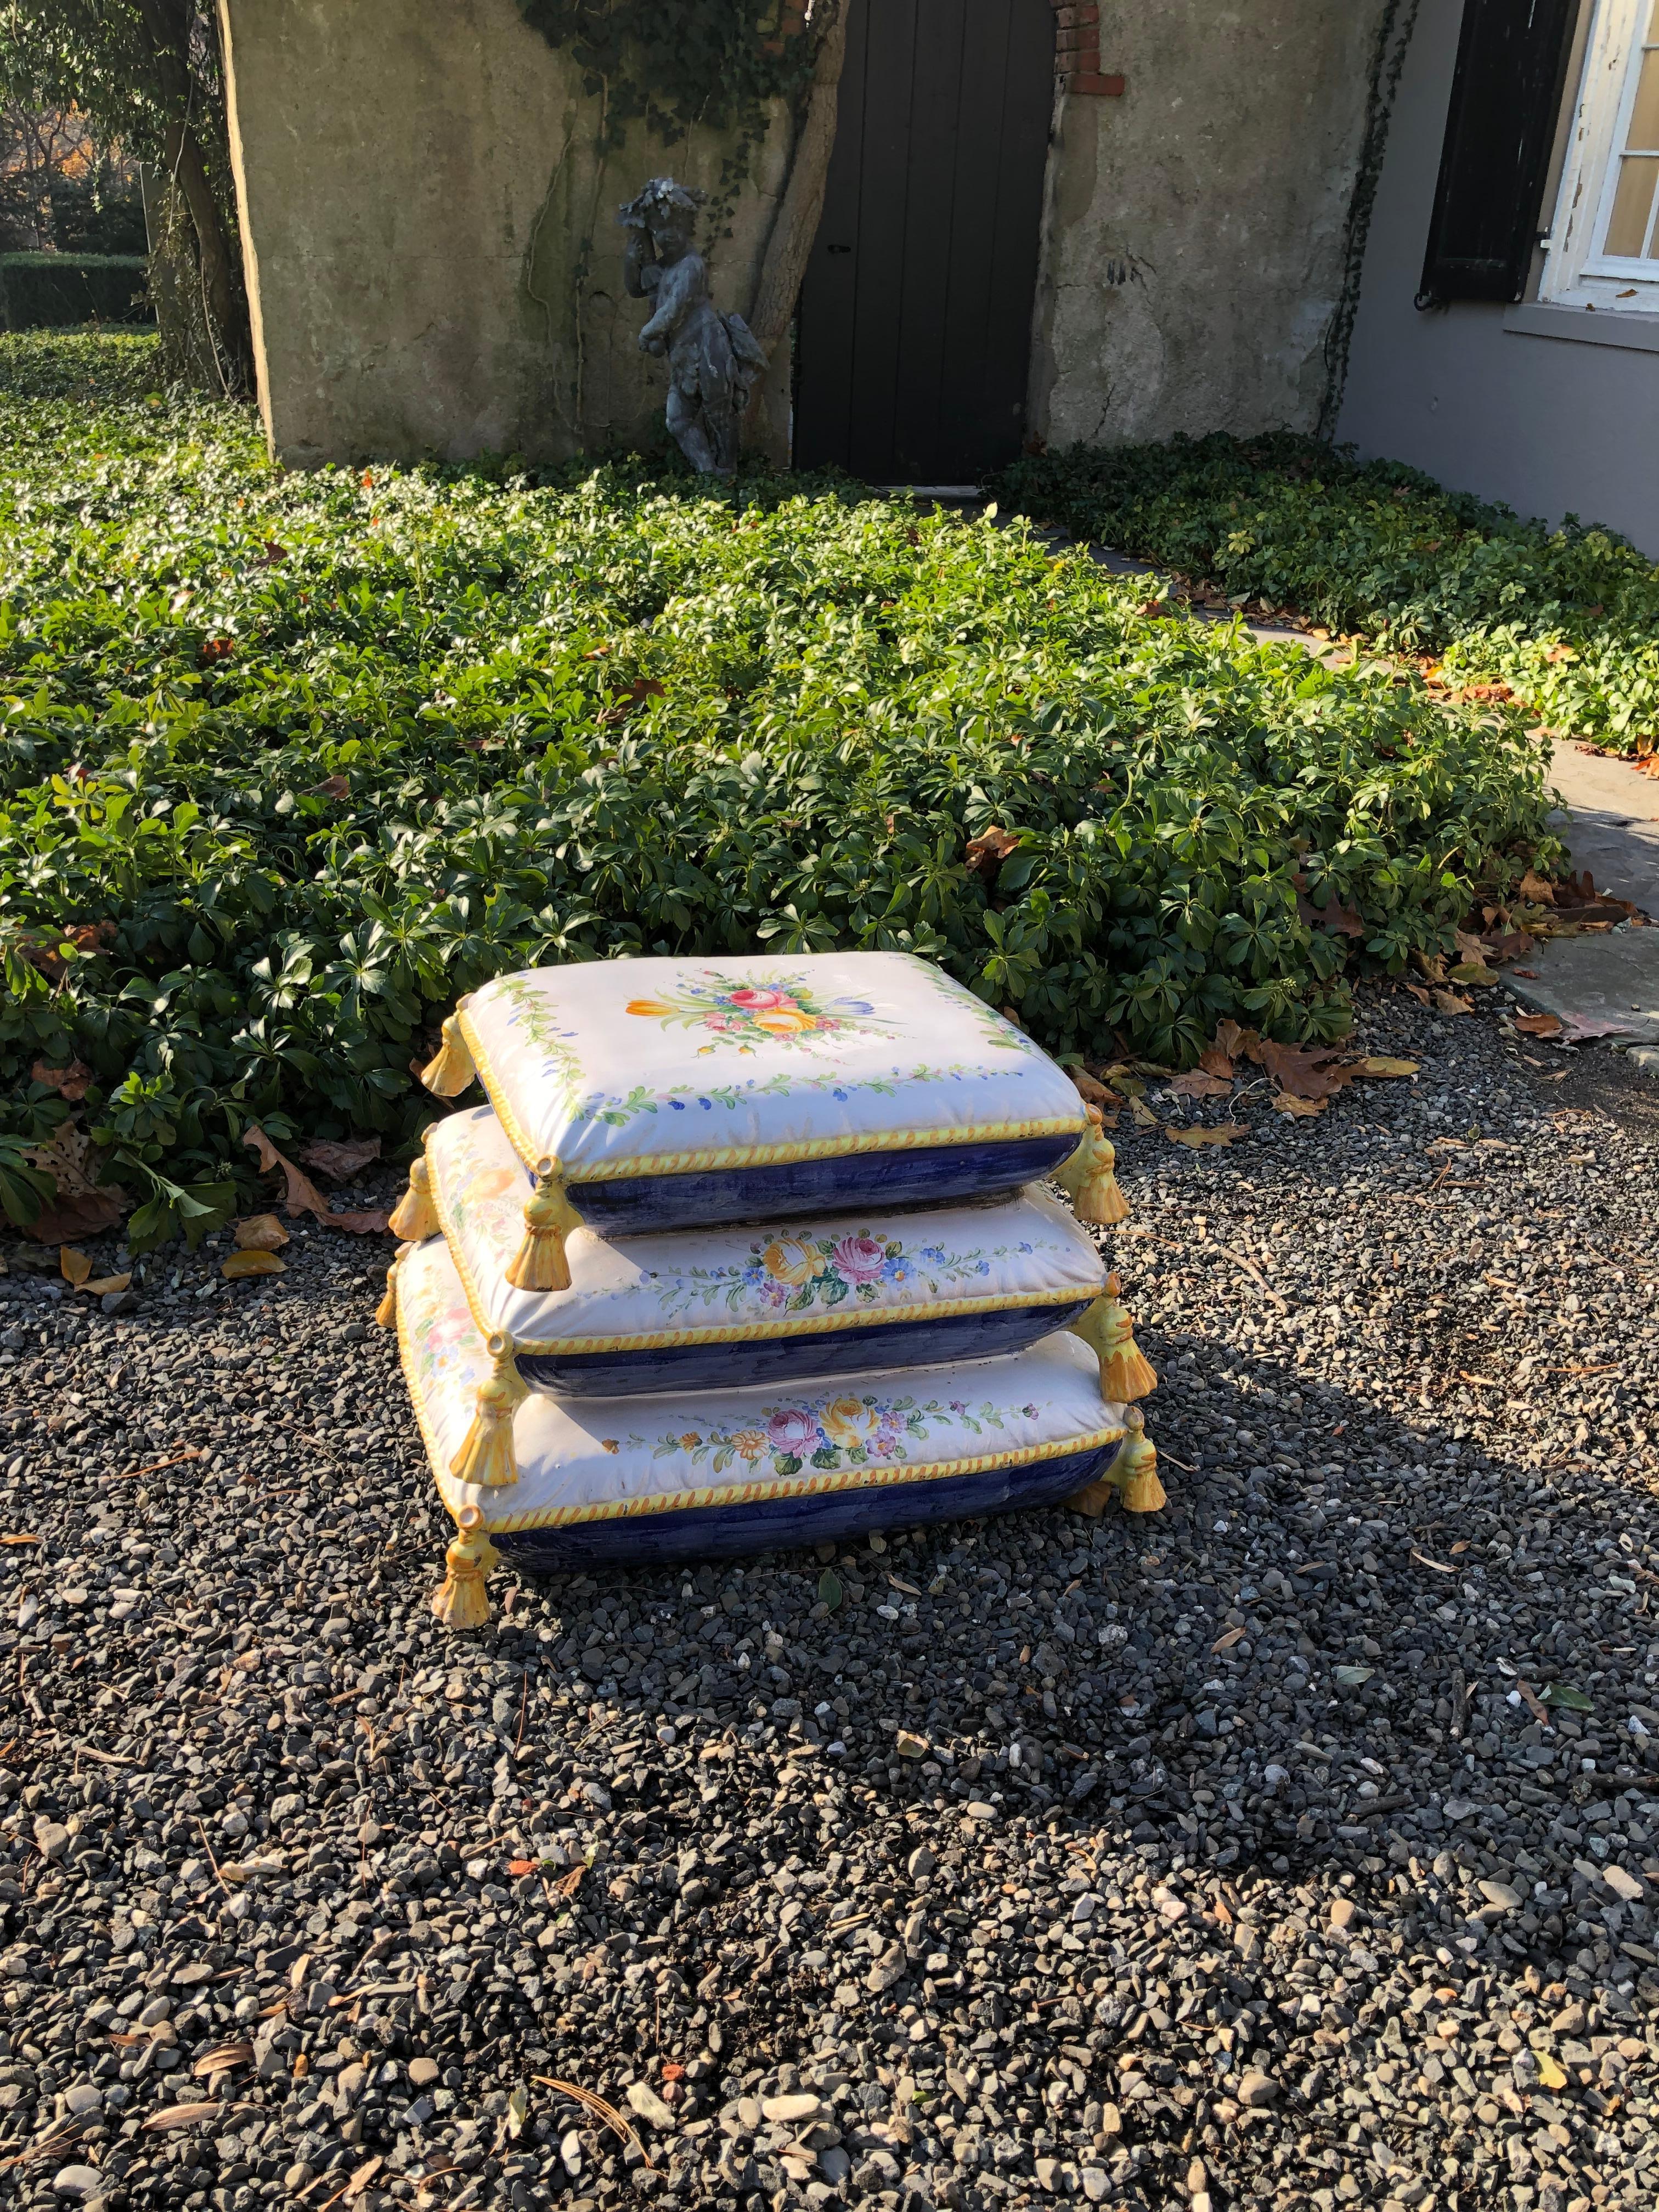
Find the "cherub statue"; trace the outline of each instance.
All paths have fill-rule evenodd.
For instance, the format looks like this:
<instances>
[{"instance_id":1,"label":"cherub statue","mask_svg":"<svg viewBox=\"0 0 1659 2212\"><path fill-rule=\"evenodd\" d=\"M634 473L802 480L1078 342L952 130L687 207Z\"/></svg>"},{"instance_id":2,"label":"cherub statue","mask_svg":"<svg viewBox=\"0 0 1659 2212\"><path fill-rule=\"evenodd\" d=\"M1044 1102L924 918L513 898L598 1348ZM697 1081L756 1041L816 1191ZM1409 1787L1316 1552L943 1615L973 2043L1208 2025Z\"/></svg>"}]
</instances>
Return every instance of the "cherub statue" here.
<instances>
[{"instance_id":1,"label":"cherub statue","mask_svg":"<svg viewBox=\"0 0 1659 2212\"><path fill-rule=\"evenodd\" d=\"M698 472L729 477L737 468L741 425L756 384L767 366L765 356L741 315L719 313L710 298L705 263L693 243L697 209L705 196L665 177L652 179L635 199L621 207L618 218L629 232L624 253L624 279L629 296L651 300L654 310L638 335L641 349L667 359L670 379L665 422L683 452Z\"/></svg>"}]
</instances>

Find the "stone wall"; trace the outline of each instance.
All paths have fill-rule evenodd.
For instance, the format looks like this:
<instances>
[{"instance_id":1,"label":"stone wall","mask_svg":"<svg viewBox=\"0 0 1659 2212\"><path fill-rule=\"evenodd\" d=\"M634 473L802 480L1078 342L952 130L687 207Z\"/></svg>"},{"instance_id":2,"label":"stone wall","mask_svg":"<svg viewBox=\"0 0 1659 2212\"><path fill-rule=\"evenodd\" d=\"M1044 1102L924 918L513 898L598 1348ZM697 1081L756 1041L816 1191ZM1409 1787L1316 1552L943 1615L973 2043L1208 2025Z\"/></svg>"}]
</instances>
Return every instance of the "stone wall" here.
<instances>
[{"instance_id":1,"label":"stone wall","mask_svg":"<svg viewBox=\"0 0 1659 2212\"><path fill-rule=\"evenodd\" d=\"M410 459L515 452L535 462L660 441L666 369L635 344L647 308L623 293L617 207L654 173L714 188L727 148L709 132L669 149L636 129L623 149L598 156L599 101L584 94L577 71L524 23L511 0L219 0L229 66L233 139L263 412L274 453L298 466L379 454ZM778 118L711 267L720 305L745 310L783 179L787 125ZM771 393L775 440L787 374L780 362Z\"/></svg>"},{"instance_id":2,"label":"stone wall","mask_svg":"<svg viewBox=\"0 0 1659 2212\"><path fill-rule=\"evenodd\" d=\"M1053 445L1146 440L1213 429L1312 428L1325 385L1324 339L1336 301L1348 210L1382 0L1249 0L1249 4L1191 6L1183 0L1116 1L1101 7L1101 66L1125 75L1121 98L1061 100L1048 179L1050 210L1034 336L1030 428Z\"/></svg>"},{"instance_id":3,"label":"stone wall","mask_svg":"<svg viewBox=\"0 0 1659 2212\"><path fill-rule=\"evenodd\" d=\"M641 132L601 162L595 152L599 102L506 0L220 0L230 66L233 131L264 412L275 453L289 463L517 451L532 460L660 442L665 369L635 344L645 310L623 295L616 207L653 173L713 186L726 149L708 133L668 150ZM1051 445L1314 422L1381 0L1268 0L1196 9L1187 0L1107 0L1099 22L1101 69L1126 75L1121 98L1061 96L1049 166L1045 255L1035 322L1028 428ZM713 264L719 304L746 311L785 173L789 125L779 116ZM769 384L769 447L787 452L787 363L777 361Z\"/></svg>"}]
</instances>

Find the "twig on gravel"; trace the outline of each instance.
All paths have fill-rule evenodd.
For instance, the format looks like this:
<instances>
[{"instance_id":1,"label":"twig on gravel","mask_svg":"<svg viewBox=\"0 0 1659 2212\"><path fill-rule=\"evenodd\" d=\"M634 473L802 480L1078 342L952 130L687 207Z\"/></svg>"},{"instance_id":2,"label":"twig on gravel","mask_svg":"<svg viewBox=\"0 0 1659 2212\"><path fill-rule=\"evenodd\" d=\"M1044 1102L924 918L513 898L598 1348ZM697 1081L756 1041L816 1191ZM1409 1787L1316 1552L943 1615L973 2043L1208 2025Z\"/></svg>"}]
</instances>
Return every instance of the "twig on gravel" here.
<instances>
[{"instance_id":1,"label":"twig on gravel","mask_svg":"<svg viewBox=\"0 0 1659 2212\"><path fill-rule=\"evenodd\" d=\"M1289 1311L1288 1302L1270 1286L1259 1267L1247 1257L1231 1248L1223 1247L1223 1253L1253 1279L1266 1296L1283 1311Z\"/></svg>"},{"instance_id":2,"label":"twig on gravel","mask_svg":"<svg viewBox=\"0 0 1659 2212\"><path fill-rule=\"evenodd\" d=\"M164 1470L204 1455L204 1448L190 1448L169 1458L139 1468L121 1472L114 1479L118 1480L135 1479L148 1474Z\"/></svg>"},{"instance_id":3,"label":"twig on gravel","mask_svg":"<svg viewBox=\"0 0 1659 2212\"><path fill-rule=\"evenodd\" d=\"M647 2165L654 2164L640 2138L620 2112L597 2094L560 2078L535 2075L531 2077L538 2085L549 2087L574 2101L605 2124L623 2141L634 2142Z\"/></svg>"}]
</instances>

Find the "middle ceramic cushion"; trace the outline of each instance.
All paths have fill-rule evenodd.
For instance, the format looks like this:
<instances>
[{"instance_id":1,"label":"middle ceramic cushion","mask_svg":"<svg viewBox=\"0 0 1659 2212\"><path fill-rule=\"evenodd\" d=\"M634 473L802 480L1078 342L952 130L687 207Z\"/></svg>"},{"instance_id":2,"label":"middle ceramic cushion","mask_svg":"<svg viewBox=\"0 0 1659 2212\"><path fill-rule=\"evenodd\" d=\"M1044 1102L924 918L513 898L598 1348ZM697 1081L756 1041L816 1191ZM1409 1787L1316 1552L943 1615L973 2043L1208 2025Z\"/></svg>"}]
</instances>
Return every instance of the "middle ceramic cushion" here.
<instances>
[{"instance_id":1,"label":"middle ceramic cushion","mask_svg":"<svg viewBox=\"0 0 1659 2212\"><path fill-rule=\"evenodd\" d=\"M567 1240L571 1288L554 1293L516 1290L506 1273L520 1241L529 1178L492 1111L483 1109L455 1114L427 1132L431 1195L480 1332L510 1334L524 1382L561 1395L605 1395L768 1382L990 1356L1017 1351L1078 1317L1102 1291L1105 1269L1094 1243L1063 1208L1034 1188L993 1201L605 1238L583 1227Z\"/></svg>"}]
</instances>

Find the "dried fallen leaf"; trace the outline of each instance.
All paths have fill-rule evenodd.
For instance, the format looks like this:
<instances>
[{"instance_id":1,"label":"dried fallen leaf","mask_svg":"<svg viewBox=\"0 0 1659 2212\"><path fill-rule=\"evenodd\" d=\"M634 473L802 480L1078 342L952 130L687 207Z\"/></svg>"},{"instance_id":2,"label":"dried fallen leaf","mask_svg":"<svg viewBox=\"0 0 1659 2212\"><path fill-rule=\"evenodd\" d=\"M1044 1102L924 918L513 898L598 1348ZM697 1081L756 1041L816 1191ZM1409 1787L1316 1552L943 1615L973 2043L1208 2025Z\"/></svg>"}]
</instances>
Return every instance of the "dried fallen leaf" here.
<instances>
[{"instance_id":1,"label":"dried fallen leaf","mask_svg":"<svg viewBox=\"0 0 1659 2212\"><path fill-rule=\"evenodd\" d=\"M1248 1631L1243 1626L1235 1626L1226 1631L1211 1647L1212 1656L1217 1655L1232 1647L1243 1640Z\"/></svg>"},{"instance_id":2,"label":"dried fallen leaf","mask_svg":"<svg viewBox=\"0 0 1659 2212\"><path fill-rule=\"evenodd\" d=\"M183 2103L166 2107L154 2114L143 2124L146 2131L160 2131L195 2124L205 2119L224 2115L228 2108L216 2100Z\"/></svg>"},{"instance_id":3,"label":"dried fallen leaf","mask_svg":"<svg viewBox=\"0 0 1659 2212\"><path fill-rule=\"evenodd\" d=\"M1115 1106L1121 1103L1111 1091L1083 1069L1076 1068L1070 1071L1071 1080L1085 1103L1104 1106Z\"/></svg>"},{"instance_id":4,"label":"dried fallen leaf","mask_svg":"<svg viewBox=\"0 0 1659 2212\"><path fill-rule=\"evenodd\" d=\"M283 1172L286 1179L284 1209L290 1218L307 1212L320 1219L327 1218L328 1207L325 1200L304 1172L282 1154L257 1122L250 1122L242 1142L257 1152L262 1173Z\"/></svg>"},{"instance_id":5,"label":"dried fallen leaf","mask_svg":"<svg viewBox=\"0 0 1659 2212\"><path fill-rule=\"evenodd\" d=\"M331 1212L323 1218L326 1226L356 1235L385 1233L390 1229L389 1214L384 1210L370 1209L367 1210Z\"/></svg>"},{"instance_id":6,"label":"dried fallen leaf","mask_svg":"<svg viewBox=\"0 0 1659 2212\"><path fill-rule=\"evenodd\" d=\"M250 2042L240 2041L210 2048L196 2059L192 2070L198 2079L206 2079L213 2075L251 2063L254 2054Z\"/></svg>"},{"instance_id":7,"label":"dried fallen leaf","mask_svg":"<svg viewBox=\"0 0 1659 2212\"><path fill-rule=\"evenodd\" d=\"M316 1139L297 1147L298 1157L307 1166L338 1182L350 1180L381 1156L381 1139L378 1137L340 1140Z\"/></svg>"},{"instance_id":8,"label":"dried fallen leaf","mask_svg":"<svg viewBox=\"0 0 1659 2212\"><path fill-rule=\"evenodd\" d=\"M1271 1097L1269 1103L1275 1111L1300 1119L1321 1114L1328 1110L1330 1102L1328 1097L1305 1097L1282 1091Z\"/></svg>"},{"instance_id":9,"label":"dried fallen leaf","mask_svg":"<svg viewBox=\"0 0 1659 2212\"><path fill-rule=\"evenodd\" d=\"M1327 906L1316 905L1304 890L1298 889L1297 900L1298 918L1312 926L1323 927L1352 938L1364 937L1367 926L1358 913L1341 905L1334 894Z\"/></svg>"},{"instance_id":10,"label":"dried fallen leaf","mask_svg":"<svg viewBox=\"0 0 1659 2212\"><path fill-rule=\"evenodd\" d=\"M1170 1097L1203 1099L1230 1096L1232 1089L1231 1079L1200 1068L1179 1075L1169 1085L1168 1094Z\"/></svg>"},{"instance_id":11,"label":"dried fallen leaf","mask_svg":"<svg viewBox=\"0 0 1659 2212\"><path fill-rule=\"evenodd\" d=\"M27 1232L32 1238L45 1244L70 1243L78 1237L96 1236L113 1226L131 1207L131 1200L118 1187L100 1185L94 1178L99 1161L88 1133L67 1120L53 1133L50 1140L29 1150L29 1162L53 1176L57 1196L46 1203Z\"/></svg>"},{"instance_id":12,"label":"dried fallen leaf","mask_svg":"<svg viewBox=\"0 0 1659 2212\"><path fill-rule=\"evenodd\" d=\"M1131 1115L1135 1123L1141 1127L1154 1127L1160 1126L1157 1116L1141 1097L1133 1095L1128 1101Z\"/></svg>"},{"instance_id":13,"label":"dried fallen leaf","mask_svg":"<svg viewBox=\"0 0 1659 2212\"><path fill-rule=\"evenodd\" d=\"M1016 849L1020 841L1018 834L994 824L968 842L965 857L968 869L994 879L1001 862Z\"/></svg>"},{"instance_id":14,"label":"dried fallen leaf","mask_svg":"<svg viewBox=\"0 0 1659 2212\"><path fill-rule=\"evenodd\" d=\"M1560 1034L1563 1027L1560 1018L1553 1013L1543 1012L1516 1016L1515 1027L1524 1034L1543 1038L1553 1037Z\"/></svg>"},{"instance_id":15,"label":"dried fallen leaf","mask_svg":"<svg viewBox=\"0 0 1659 2212\"><path fill-rule=\"evenodd\" d=\"M92 1071L76 1058L65 1067L53 1068L39 1060L33 1064L31 1073L33 1081L54 1088L65 1101L75 1104L83 1099L91 1079Z\"/></svg>"},{"instance_id":16,"label":"dried fallen leaf","mask_svg":"<svg viewBox=\"0 0 1659 2212\"><path fill-rule=\"evenodd\" d=\"M88 1255L76 1249L65 1246L59 1250L59 1272L64 1280L77 1286L90 1279L93 1264Z\"/></svg>"},{"instance_id":17,"label":"dried fallen leaf","mask_svg":"<svg viewBox=\"0 0 1659 2212\"><path fill-rule=\"evenodd\" d=\"M32 1533L20 1532L0 1536L0 1546L7 1547L32 1546L38 1545L41 1540L39 1535Z\"/></svg>"},{"instance_id":18,"label":"dried fallen leaf","mask_svg":"<svg viewBox=\"0 0 1659 2212\"><path fill-rule=\"evenodd\" d=\"M1329 1048L1304 1048L1283 1045L1261 1038L1250 1047L1250 1055L1279 1085L1281 1091L1305 1099L1324 1099L1352 1080L1356 1072L1352 1065L1336 1066L1334 1051Z\"/></svg>"},{"instance_id":19,"label":"dried fallen leaf","mask_svg":"<svg viewBox=\"0 0 1659 2212\"><path fill-rule=\"evenodd\" d=\"M276 1274L286 1272L286 1264L272 1252L257 1248L233 1251L222 1264L221 1273L227 1279L236 1280Z\"/></svg>"},{"instance_id":20,"label":"dried fallen leaf","mask_svg":"<svg viewBox=\"0 0 1659 2212\"><path fill-rule=\"evenodd\" d=\"M1440 1013L1448 1018L1469 1015L1474 1012L1472 1002L1459 997L1452 991L1437 988L1431 994L1432 1004Z\"/></svg>"},{"instance_id":21,"label":"dried fallen leaf","mask_svg":"<svg viewBox=\"0 0 1659 2212\"><path fill-rule=\"evenodd\" d=\"M1566 2087L1568 2077L1565 2070L1553 2055L1544 2050L1534 2052L1534 2057L1540 2081L1547 2089L1559 2089Z\"/></svg>"},{"instance_id":22,"label":"dried fallen leaf","mask_svg":"<svg viewBox=\"0 0 1659 2212\"><path fill-rule=\"evenodd\" d=\"M1197 1126L1180 1128L1165 1124L1164 1133L1169 1140L1191 1147L1229 1145L1249 1133L1248 1125L1230 1122L1212 1127Z\"/></svg>"},{"instance_id":23,"label":"dried fallen leaf","mask_svg":"<svg viewBox=\"0 0 1659 2212\"><path fill-rule=\"evenodd\" d=\"M1517 1677L1516 1683L1517 1692L1535 1721L1547 1729L1552 1727L1548 1710L1525 1679Z\"/></svg>"},{"instance_id":24,"label":"dried fallen leaf","mask_svg":"<svg viewBox=\"0 0 1659 2212\"><path fill-rule=\"evenodd\" d=\"M88 1294L99 1297L118 1294L125 1291L131 1285L131 1271L89 1280L80 1285Z\"/></svg>"},{"instance_id":25,"label":"dried fallen leaf","mask_svg":"<svg viewBox=\"0 0 1659 2212\"><path fill-rule=\"evenodd\" d=\"M1469 987L1486 987L1494 985L1499 981L1495 972L1483 963L1464 962L1449 969L1447 981Z\"/></svg>"},{"instance_id":26,"label":"dried fallen leaf","mask_svg":"<svg viewBox=\"0 0 1659 2212\"><path fill-rule=\"evenodd\" d=\"M1516 896L1524 901L1549 905L1555 904L1556 894L1554 886L1540 878L1529 869L1522 877Z\"/></svg>"},{"instance_id":27,"label":"dried fallen leaf","mask_svg":"<svg viewBox=\"0 0 1659 2212\"><path fill-rule=\"evenodd\" d=\"M233 1242L237 1250L276 1251L287 1245L291 1239L275 1213L264 1213L238 1220L233 1226Z\"/></svg>"},{"instance_id":28,"label":"dried fallen leaf","mask_svg":"<svg viewBox=\"0 0 1659 2212\"><path fill-rule=\"evenodd\" d=\"M1355 1074L1362 1077L1381 1079L1400 1079L1413 1076L1420 1071L1420 1064L1415 1060L1382 1056L1367 1056L1353 1064Z\"/></svg>"},{"instance_id":29,"label":"dried fallen leaf","mask_svg":"<svg viewBox=\"0 0 1659 2212\"><path fill-rule=\"evenodd\" d=\"M1210 1049L1221 1054L1231 1061L1240 1056L1256 1038L1257 1031L1243 1027L1230 1018L1218 1023L1213 1046ZM1201 1056L1200 1064L1208 1067L1208 1060Z\"/></svg>"}]
</instances>

